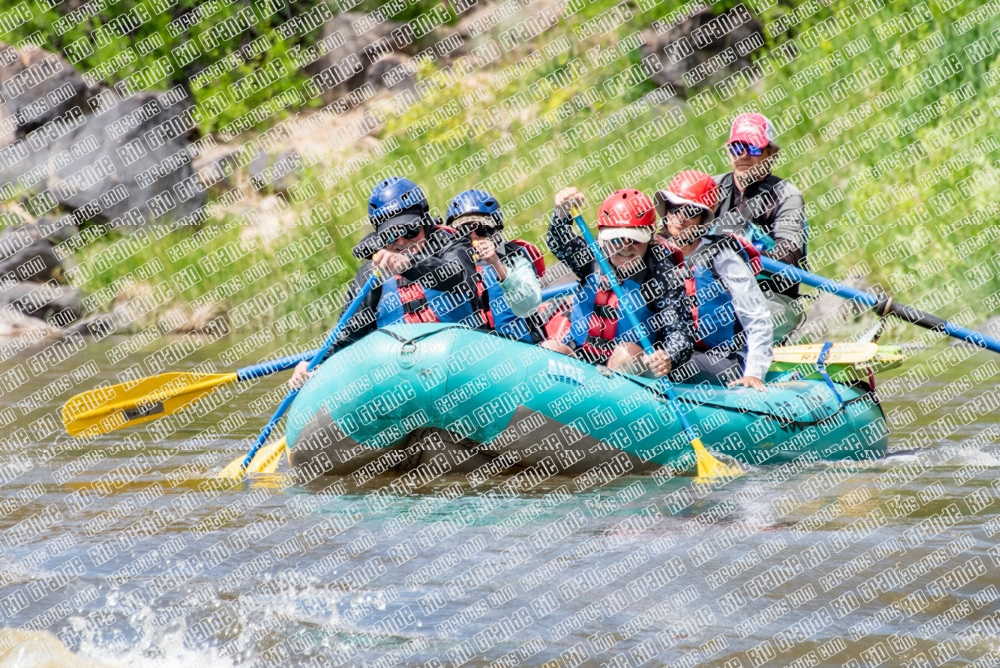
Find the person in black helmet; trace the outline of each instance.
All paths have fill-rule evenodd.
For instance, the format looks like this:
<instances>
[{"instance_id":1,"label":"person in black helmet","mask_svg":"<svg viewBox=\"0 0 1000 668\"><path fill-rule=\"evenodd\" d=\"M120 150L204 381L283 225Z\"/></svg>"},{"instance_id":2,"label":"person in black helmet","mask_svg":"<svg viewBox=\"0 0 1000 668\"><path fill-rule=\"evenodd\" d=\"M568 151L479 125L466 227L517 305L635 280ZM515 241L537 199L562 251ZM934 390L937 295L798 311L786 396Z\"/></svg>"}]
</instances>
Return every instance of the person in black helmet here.
<instances>
[{"instance_id":1,"label":"person in black helmet","mask_svg":"<svg viewBox=\"0 0 1000 668\"><path fill-rule=\"evenodd\" d=\"M376 184L369 201L369 218L376 231L364 238L352 252L357 258L367 260L360 268L346 296L346 302L351 302L376 267L383 279L365 298L358 312L348 323L341 337L331 349L330 355L376 329L398 323L460 323L475 327L480 325L475 307L476 299L475 266L472 259L473 250L468 236L449 231L431 217L427 200L419 186L407 178L391 177ZM308 363L303 362L296 367L289 384L293 388L302 386L309 375L306 371Z\"/></svg>"}]
</instances>

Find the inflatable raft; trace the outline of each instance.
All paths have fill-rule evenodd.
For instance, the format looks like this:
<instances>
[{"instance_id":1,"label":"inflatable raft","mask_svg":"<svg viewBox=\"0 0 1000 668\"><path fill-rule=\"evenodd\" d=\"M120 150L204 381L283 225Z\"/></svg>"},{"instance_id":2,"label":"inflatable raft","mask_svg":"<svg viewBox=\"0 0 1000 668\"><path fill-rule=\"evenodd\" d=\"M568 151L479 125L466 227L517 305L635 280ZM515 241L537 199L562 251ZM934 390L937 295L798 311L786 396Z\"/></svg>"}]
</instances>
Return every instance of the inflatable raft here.
<instances>
[{"instance_id":1,"label":"inflatable raft","mask_svg":"<svg viewBox=\"0 0 1000 668\"><path fill-rule=\"evenodd\" d=\"M579 475L589 471L642 472L665 466L681 471L694 469L694 457L673 405L656 389L654 381L609 371L533 346L455 325L396 325L375 332L331 357L306 384L290 409L286 437L293 465L311 472L367 478L390 471L408 471L425 464L425 471L498 473L536 465L549 472ZM884 456L888 433L881 408L861 384L851 386L817 380L769 383L766 391L676 384L681 406L698 429L708 450L752 464L786 462L807 453L821 459L869 459Z\"/></svg>"}]
</instances>

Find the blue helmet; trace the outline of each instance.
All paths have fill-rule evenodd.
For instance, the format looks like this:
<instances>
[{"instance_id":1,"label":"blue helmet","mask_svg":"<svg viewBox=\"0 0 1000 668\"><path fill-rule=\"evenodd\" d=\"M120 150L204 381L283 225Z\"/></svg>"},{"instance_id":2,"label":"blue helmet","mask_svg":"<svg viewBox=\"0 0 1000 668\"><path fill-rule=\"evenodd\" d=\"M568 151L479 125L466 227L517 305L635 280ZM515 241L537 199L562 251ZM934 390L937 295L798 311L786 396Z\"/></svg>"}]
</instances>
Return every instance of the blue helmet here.
<instances>
[{"instance_id":1,"label":"blue helmet","mask_svg":"<svg viewBox=\"0 0 1000 668\"><path fill-rule=\"evenodd\" d=\"M476 214L492 218L498 230L503 228L503 220L500 206L496 199L487 192L480 190L466 190L455 197L449 204L446 216L446 224L450 226L456 218L470 214Z\"/></svg>"},{"instance_id":2,"label":"blue helmet","mask_svg":"<svg viewBox=\"0 0 1000 668\"><path fill-rule=\"evenodd\" d=\"M425 217L429 211L428 201L421 188L410 179L396 176L391 176L377 183L372 190L368 205L369 220L375 225L401 214L410 214Z\"/></svg>"}]
</instances>

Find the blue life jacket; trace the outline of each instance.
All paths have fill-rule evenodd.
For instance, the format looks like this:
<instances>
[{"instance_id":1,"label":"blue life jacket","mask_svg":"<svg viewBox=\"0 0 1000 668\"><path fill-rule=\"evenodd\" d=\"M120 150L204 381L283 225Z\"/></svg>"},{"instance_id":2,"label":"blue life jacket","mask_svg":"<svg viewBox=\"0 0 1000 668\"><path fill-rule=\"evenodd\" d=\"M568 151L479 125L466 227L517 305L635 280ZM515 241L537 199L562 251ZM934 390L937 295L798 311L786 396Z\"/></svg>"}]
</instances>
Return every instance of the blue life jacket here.
<instances>
[{"instance_id":1,"label":"blue life jacket","mask_svg":"<svg viewBox=\"0 0 1000 668\"><path fill-rule=\"evenodd\" d=\"M578 348L584 351L590 360L607 362L616 345L623 342L640 342L640 332L635 332L629 319L620 309L627 306L621 304L608 283L595 271L589 275L576 290L574 303L570 313L570 320L572 337ZM656 330L653 312L647 305L641 293L642 285L631 278L620 282L629 307L644 330L643 334L654 341Z\"/></svg>"},{"instance_id":2,"label":"blue life jacket","mask_svg":"<svg viewBox=\"0 0 1000 668\"><path fill-rule=\"evenodd\" d=\"M702 248L694 255L685 260L691 274L685 280L685 292L691 298L693 323L695 328L695 349L702 350L721 348L728 350L736 350L736 339L742 328L736 315L732 296L716 274L714 264L717 253L724 247L737 252L748 264L755 274L760 272L759 253L747 242L737 235L705 235L710 245Z\"/></svg>"},{"instance_id":3,"label":"blue life jacket","mask_svg":"<svg viewBox=\"0 0 1000 668\"><path fill-rule=\"evenodd\" d=\"M399 274L384 283L376 314L376 323L379 328L398 323L457 323L470 324L474 321L473 306L469 299L455 293L426 288L418 282L410 282Z\"/></svg>"},{"instance_id":4,"label":"blue life jacket","mask_svg":"<svg viewBox=\"0 0 1000 668\"><path fill-rule=\"evenodd\" d=\"M540 324L531 325L526 320L515 315L507 303L500 280L493 268L488 265L477 266L477 287L479 294L482 313L482 324L508 338L529 343L537 343L545 338ZM498 250L503 252L505 257L514 254L519 254L531 263L536 275L541 278L546 268L540 252L534 244L518 239L504 243Z\"/></svg>"},{"instance_id":5,"label":"blue life jacket","mask_svg":"<svg viewBox=\"0 0 1000 668\"><path fill-rule=\"evenodd\" d=\"M477 285L485 294L485 303L486 309L484 315L490 328L508 338L529 343L534 343L531 333L531 329L525 320L515 315L506 301L501 283L493 266L485 266L477 267L482 281Z\"/></svg>"}]
</instances>

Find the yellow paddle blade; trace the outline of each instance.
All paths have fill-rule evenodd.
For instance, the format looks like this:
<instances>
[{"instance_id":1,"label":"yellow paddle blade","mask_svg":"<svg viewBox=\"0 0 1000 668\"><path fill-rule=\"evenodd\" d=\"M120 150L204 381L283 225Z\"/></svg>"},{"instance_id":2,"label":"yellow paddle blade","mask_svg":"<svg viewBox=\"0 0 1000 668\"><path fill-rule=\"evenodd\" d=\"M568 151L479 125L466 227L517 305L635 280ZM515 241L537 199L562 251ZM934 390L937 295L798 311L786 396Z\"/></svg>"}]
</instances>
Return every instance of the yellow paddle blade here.
<instances>
[{"instance_id":1,"label":"yellow paddle blade","mask_svg":"<svg viewBox=\"0 0 1000 668\"><path fill-rule=\"evenodd\" d=\"M279 441L274 442L259 449L245 471L241 467L246 455L241 455L233 460L218 474L217 478L241 479L245 473L274 473L279 465L282 453L287 452L286 440L283 436Z\"/></svg>"},{"instance_id":2,"label":"yellow paddle blade","mask_svg":"<svg viewBox=\"0 0 1000 668\"><path fill-rule=\"evenodd\" d=\"M100 387L71 397L62 408L62 419L67 432L74 436L93 436L110 432L126 426L131 426L173 414L205 396L220 386L237 381L237 373L213 374L175 372L162 374L112 386Z\"/></svg>"},{"instance_id":3,"label":"yellow paddle blade","mask_svg":"<svg viewBox=\"0 0 1000 668\"><path fill-rule=\"evenodd\" d=\"M217 478L236 479L241 479L244 474L242 467L242 463L245 458L245 455L240 455L229 463L217 476Z\"/></svg>"},{"instance_id":4,"label":"yellow paddle blade","mask_svg":"<svg viewBox=\"0 0 1000 668\"><path fill-rule=\"evenodd\" d=\"M247 469L247 473L274 473L281 461L282 454L287 450L285 438L283 437L279 441L263 447L257 452Z\"/></svg>"},{"instance_id":5,"label":"yellow paddle blade","mask_svg":"<svg viewBox=\"0 0 1000 668\"><path fill-rule=\"evenodd\" d=\"M696 438L691 442L696 458L698 474L698 481L704 481L722 478L735 478L743 473L741 468L721 462L709 453L701 442L700 438Z\"/></svg>"},{"instance_id":6,"label":"yellow paddle blade","mask_svg":"<svg viewBox=\"0 0 1000 668\"><path fill-rule=\"evenodd\" d=\"M878 344L871 342L861 343L844 342L840 343L834 343L825 359L826 365L849 364L857 364L869 361L877 355L879 348ZM824 344L808 344L792 346L778 347L773 349L773 362L793 364L815 364Z\"/></svg>"}]
</instances>

